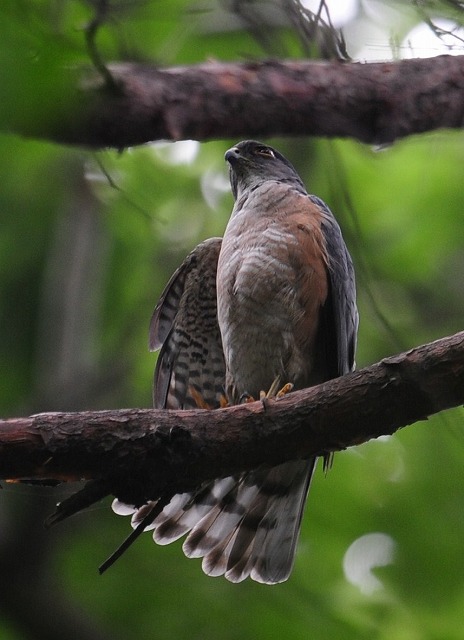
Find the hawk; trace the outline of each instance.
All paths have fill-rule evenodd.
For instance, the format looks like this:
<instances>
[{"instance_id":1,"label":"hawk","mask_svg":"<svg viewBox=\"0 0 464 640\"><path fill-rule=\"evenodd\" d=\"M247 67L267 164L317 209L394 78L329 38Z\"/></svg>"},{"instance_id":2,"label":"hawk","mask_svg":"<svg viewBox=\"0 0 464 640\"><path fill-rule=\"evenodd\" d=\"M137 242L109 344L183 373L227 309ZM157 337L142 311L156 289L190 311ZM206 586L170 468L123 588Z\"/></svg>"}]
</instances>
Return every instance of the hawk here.
<instances>
[{"instance_id":1,"label":"hawk","mask_svg":"<svg viewBox=\"0 0 464 640\"><path fill-rule=\"evenodd\" d=\"M235 204L223 238L206 239L193 250L169 281L153 314L150 329L150 348L160 350L155 372L154 403L157 408L188 409L200 406L219 407L224 394L231 405L290 384L297 390L343 375L353 369L358 320L353 265L335 217L321 199L308 193L292 165L276 149L256 141L243 141L225 152ZM188 557L203 557L202 568L207 575L222 576L235 583L248 577L265 584L285 582L292 570L303 510L316 459L312 458L292 461L208 482L193 492L175 495L150 525L155 542L165 545L187 534L182 548ZM137 509L115 500L113 510L123 515L131 515L134 529L156 505L156 501Z\"/></svg>"}]
</instances>

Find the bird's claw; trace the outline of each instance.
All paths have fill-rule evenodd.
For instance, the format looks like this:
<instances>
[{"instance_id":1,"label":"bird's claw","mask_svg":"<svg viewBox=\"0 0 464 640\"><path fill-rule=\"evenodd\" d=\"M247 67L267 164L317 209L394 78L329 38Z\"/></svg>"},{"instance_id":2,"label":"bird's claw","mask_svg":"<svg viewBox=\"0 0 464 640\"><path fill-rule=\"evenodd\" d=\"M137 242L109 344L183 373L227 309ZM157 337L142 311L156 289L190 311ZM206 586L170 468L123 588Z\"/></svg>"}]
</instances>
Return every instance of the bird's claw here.
<instances>
[{"instance_id":1,"label":"bird's claw","mask_svg":"<svg viewBox=\"0 0 464 640\"><path fill-rule=\"evenodd\" d=\"M212 410L217 407L211 405L206 402L200 392L194 387L190 385L189 392L198 409ZM231 406L227 398L224 394L221 394L219 401L219 408L225 408Z\"/></svg>"},{"instance_id":2,"label":"bird's claw","mask_svg":"<svg viewBox=\"0 0 464 640\"><path fill-rule=\"evenodd\" d=\"M285 384L279 389L280 383L280 377L277 377L273 382L267 392L261 391L260 394L260 400L262 401L265 399L275 398L277 399L282 397L293 390L294 384L289 382Z\"/></svg>"},{"instance_id":3,"label":"bird's claw","mask_svg":"<svg viewBox=\"0 0 464 640\"><path fill-rule=\"evenodd\" d=\"M284 384L282 388L277 392L276 397L276 398L280 398L291 392L294 386L294 384L289 382L285 384Z\"/></svg>"},{"instance_id":4,"label":"bird's claw","mask_svg":"<svg viewBox=\"0 0 464 640\"><path fill-rule=\"evenodd\" d=\"M200 392L195 388L195 387L191 386L189 388L189 392L198 409L202 409L211 410L212 408L204 399Z\"/></svg>"}]
</instances>

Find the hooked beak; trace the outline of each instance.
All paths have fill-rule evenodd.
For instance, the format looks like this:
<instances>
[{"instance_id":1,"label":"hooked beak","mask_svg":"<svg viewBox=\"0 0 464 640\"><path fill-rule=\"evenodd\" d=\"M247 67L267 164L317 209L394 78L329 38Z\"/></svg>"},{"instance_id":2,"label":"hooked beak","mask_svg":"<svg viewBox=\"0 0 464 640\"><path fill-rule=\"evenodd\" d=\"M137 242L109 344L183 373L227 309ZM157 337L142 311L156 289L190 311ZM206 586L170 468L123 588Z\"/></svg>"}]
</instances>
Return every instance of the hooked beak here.
<instances>
[{"instance_id":1,"label":"hooked beak","mask_svg":"<svg viewBox=\"0 0 464 640\"><path fill-rule=\"evenodd\" d=\"M225 156L224 156L226 161L230 163L231 165L238 161L240 158L240 152L238 148L237 147L233 147L226 151Z\"/></svg>"}]
</instances>

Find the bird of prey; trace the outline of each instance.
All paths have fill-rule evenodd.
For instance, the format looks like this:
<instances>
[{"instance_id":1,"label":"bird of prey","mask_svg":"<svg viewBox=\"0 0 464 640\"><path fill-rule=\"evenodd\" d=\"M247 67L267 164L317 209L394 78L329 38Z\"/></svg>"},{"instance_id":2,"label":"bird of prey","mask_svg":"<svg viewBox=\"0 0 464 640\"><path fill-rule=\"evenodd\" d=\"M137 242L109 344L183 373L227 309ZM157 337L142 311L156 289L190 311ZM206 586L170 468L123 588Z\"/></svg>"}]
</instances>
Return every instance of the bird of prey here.
<instances>
[{"instance_id":1,"label":"bird of prey","mask_svg":"<svg viewBox=\"0 0 464 640\"><path fill-rule=\"evenodd\" d=\"M275 149L256 141L243 141L225 152L235 204L223 238L206 239L193 250L169 281L153 314L150 329L150 348L161 349L155 370L154 403L157 408L178 409L221 406L224 395L232 405L287 385L299 390L345 374L353 369L358 320L353 267L338 224L324 201L308 193L291 163ZM206 483L193 492L175 495L150 525L155 542L165 545L187 534L182 548L188 557L203 557L202 570L210 576L224 575L230 581L239 582L248 577L265 584L285 582L292 569L304 506L316 459L312 458L292 461L272 467L263 466L252 471ZM115 501L112 509L123 515L132 515L132 525L136 528L156 505L155 501L138 509Z\"/></svg>"}]
</instances>

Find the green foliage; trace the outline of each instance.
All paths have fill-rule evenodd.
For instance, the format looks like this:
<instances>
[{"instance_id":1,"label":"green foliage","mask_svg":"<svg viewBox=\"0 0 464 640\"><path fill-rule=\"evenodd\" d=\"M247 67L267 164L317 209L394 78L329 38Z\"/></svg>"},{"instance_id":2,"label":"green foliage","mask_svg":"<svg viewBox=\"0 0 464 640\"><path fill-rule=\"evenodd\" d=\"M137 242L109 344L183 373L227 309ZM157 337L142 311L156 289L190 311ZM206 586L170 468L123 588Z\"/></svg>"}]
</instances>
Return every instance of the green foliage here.
<instances>
[{"instance_id":1,"label":"green foliage","mask_svg":"<svg viewBox=\"0 0 464 640\"><path fill-rule=\"evenodd\" d=\"M61 576L64 592L117 638L316 639L442 640L462 638L464 520L462 411L455 411L338 455L326 478L320 469L314 480L293 575L287 583L273 588L250 583L236 585L203 576L199 562L185 559L178 544L157 548L147 533L106 575L98 577L96 568L128 532L128 521L111 514L108 503L77 517L54 533L47 571ZM199 240L222 233L231 208L222 153L235 141L212 142L198 147L151 145L117 154L109 151L95 154L3 135L0 139L0 296L0 408L5 416L44 410L149 406L154 355L147 352L147 325L156 300L174 269ZM410 139L381 152L347 141L272 140L294 162L312 192L324 198L339 218L357 266L361 320L358 356L359 367L397 351L462 329L464 306L463 192L462 187L463 133L442 133ZM4 2L1 8L5 38L0 39L0 81L8 98L0 108L1 121L18 108L22 118L42 117L28 109L35 91L52 88L63 65L88 61L81 27L93 16L91 2ZM235 25L228 30L225 11L199 12L186 0L118 4L96 38L104 58L149 58L172 64L204 60L208 55L230 60L260 52L252 38ZM384 533L391 546L386 565L373 570L374 582L362 553L355 564L365 578L348 580L343 569L348 548L363 535ZM43 499L40 488L18 488L0 492L0 554L4 552L8 528L4 505L21 512ZM21 622L6 611L0 622L1 638L21 640ZM22 72L21 58L35 55L39 72L32 78ZM27 545L35 529L18 534L18 545Z\"/></svg>"}]
</instances>

